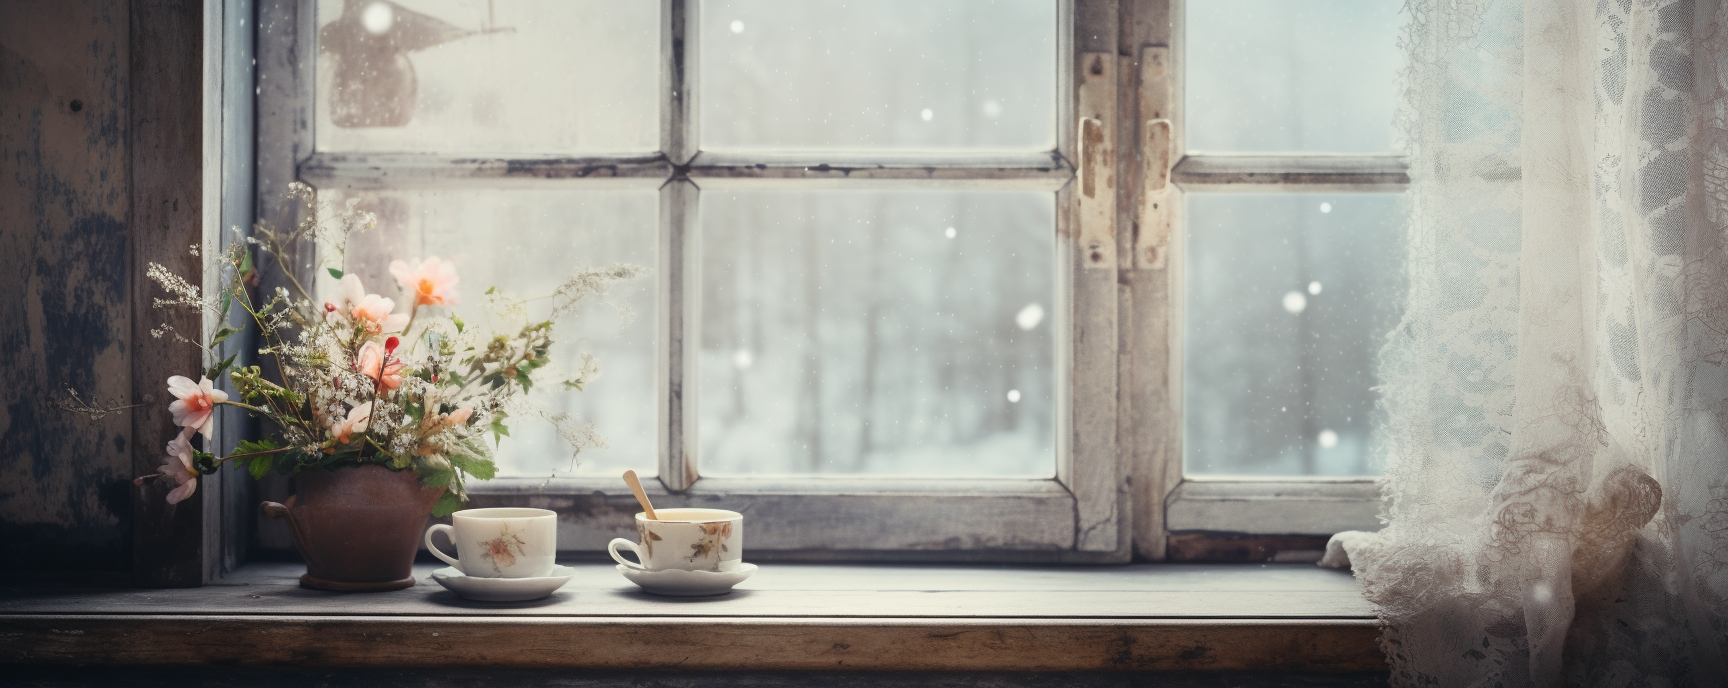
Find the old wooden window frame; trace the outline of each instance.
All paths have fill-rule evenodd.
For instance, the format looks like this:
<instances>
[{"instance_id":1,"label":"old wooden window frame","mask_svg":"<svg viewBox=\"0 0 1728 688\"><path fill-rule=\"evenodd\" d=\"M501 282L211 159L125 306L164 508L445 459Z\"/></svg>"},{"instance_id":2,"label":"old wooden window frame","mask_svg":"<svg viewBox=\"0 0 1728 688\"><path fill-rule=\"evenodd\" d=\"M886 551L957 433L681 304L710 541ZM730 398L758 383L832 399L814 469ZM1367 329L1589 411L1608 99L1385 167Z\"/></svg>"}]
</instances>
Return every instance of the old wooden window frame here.
<instances>
[{"instance_id":1,"label":"old wooden window frame","mask_svg":"<svg viewBox=\"0 0 1728 688\"><path fill-rule=\"evenodd\" d=\"M658 188L660 196L658 289L659 479L648 486L658 504L723 505L750 514L752 554L779 558L1121 562L1130 557L1127 496L1116 454L1116 271L1112 247L1097 239L1113 236L1113 212L1080 217L1075 200L1077 142L1077 113L1091 108L1090 127L1111 127L1114 117L1116 67L1108 52L1085 53L1076 37L1106 28L1084 26L1081 17L1111 20L1088 0L1057 0L1058 53L1057 147L1050 151L1018 155L994 153L723 154L701 151L696 112L699 85L697 0L662 0L660 152L627 156L484 158L448 155L327 153L314 149L315 5L309 0L265 0L259 3L257 133L258 218L279 227L293 222L295 209L272 192L297 179L320 189L449 188ZM1091 250L1075 250L1075 241L1056 241L1058 273L1057 341L1056 475L1053 479L809 477L699 477L695 440L695 350L683 348L696 326L697 200L700 190L737 188L962 189L1034 190L1056 194L1056 235L1092 242ZM473 505L524 504L561 511L560 551L597 552L611 537L630 534L634 502L618 480L606 478L501 478L472 485ZM1098 174L1090 179L1094 209L1111 205L1113 158L1107 138L1091 151ZM1103 73L1084 75L1077 64L1092 55ZM265 528L259 544L266 549L286 546Z\"/></svg>"},{"instance_id":2,"label":"old wooden window frame","mask_svg":"<svg viewBox=\"0 0 1728 688\"><path fill-rule=\"evenodd\" d=\"M1378 490L1371 479L1185 477L1182 450L1183 196L1192 192L1398 192L1408 185L1405 162L1398 155L1187 155L1183 147L1182 0L1059 0L1057 144L1053 151L1031 154L722 154L702 151L696 126L698 0L662 0L661 151L650 154L604 157L477 158L470 156L318 153L313 146L316 19L312 0L258 0L254 181L257 219L280 226L294 222L295 207L269 191L299 179L320 188L659 188L660 199L658 312L660 387L659 480L648 485L658 504L727 506L752 514L752 556L777 559L1083 562L1184 558L1171 545L1180 538L1321 536L1342 530L1377 528ZM701 188L976 188L1047 191L1056 194L1059 274L1058 341L1057 473L1049 480L969 478L903 479L841 476L699 478L694 441L693 352L680 347L695 323L696 213ZM474 485L474 506L527 504L562 512L561 552L598 552L610 537L629 534L634 501L616 480L504 478ZM268 551L289 549L286 534L261 523L254 545Z\"/></svg>"},{"instance_id":3,"label":"old wooden window frame","mask_svg":"<svg viewBox=\"0 0 1728 688\"><path fill-rule=\"evenodd\" d=\"M1184 32L1183 9L1189 0L1156 0L1123 9L1122 55L1140 65L1137 103L1123 103L1124 117L1139 126L1134 141L1144 147L1140 158L1175 161L1167 168L1147 163L1138 203L1125 209L1120 222L1134 226L1133 267L1124 264L1131 301L1149 305L1125 331L1123 350L1153 355L1124 354L1124 388L1144 426L1126 429L1122 438L1132 449L1136 553L1155 560L1179 556L1173 547L1177 537L1324 535L1350 529L1378 530L1379 492L1373 478L1233 477L1186 476L1184 470L1182 406L1184 245L1184 195L1193 192L1223 193L1316 192L1353 193L1399 192L1408 187L1407 163L1401 155L1291 154L1186 154L1183 134ZM1169 184L1155 178L1163 168ZM1166 128L1152 123L1159 119L1171 122Z\"/></svg>"}]
</instances>

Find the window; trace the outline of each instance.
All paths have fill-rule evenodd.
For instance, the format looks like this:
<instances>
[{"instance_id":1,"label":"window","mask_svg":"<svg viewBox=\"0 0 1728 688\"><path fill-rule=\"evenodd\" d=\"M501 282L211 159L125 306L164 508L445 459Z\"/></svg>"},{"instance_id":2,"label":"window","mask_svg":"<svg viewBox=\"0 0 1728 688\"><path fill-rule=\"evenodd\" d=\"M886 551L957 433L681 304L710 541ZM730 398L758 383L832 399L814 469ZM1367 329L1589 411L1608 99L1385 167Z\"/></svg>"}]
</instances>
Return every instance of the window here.
<instances>
[{"instance_id":1,"label":"window","mask_svg":"<svg viewBox=\"0 0 1728 688\"><path fill-rule=\"evenodd\" d=\"M1399 5L1375 0L1211 0L1183 4L1179 76L1182 110L1177 126L1185 153L1175 170L1180 205L1181 381L1173 394L1181 409L1181 477L1167 501L1167 530L1273 534L1320 533L1375 526L1377 491L1369 481L1377 349L1397 322L1402 293L1401 186L1405 183L1394 127Z\"/></svg>"},{"instance_id":2,"label":"window","mask_svg":"<svg viewBox=\"0 0 1728 688\"><path fill-rule=\"evenodd\" d=\"M780 556L890 556L906 559L1102 561L1127 558L1126 502L1114 447L1114 270L1087 262L1066 237L1110 232L1074 217L1078 95L1072 1L984 0L963 3L742 0L627 2L325 0L260 6L259 194L262 220L280 224L294 217L272 199L272 184L297 179L377 213L380 227L349 244L350 272L379 281L390 256L444 255L462 267L463 283L532 293L579 265L635 262L653 274L612 294L624 308L593 308L560 331L564 361L595 353L604 373L587 391L551 399L552 409L591 421L608 442L571 462L549 427L524 426L501 448L502 477L472 486L475 505L534 504L565 513L564 550L593 550L629 530L634 504L616 476L624 467L658 477L657 504L723 505L751 515L752 550ZM1095 98L1093 123L1113 104Z\"/></svg>"},{"instance_id":3,"label":"window","mask_svg":"<svg viewBox=\"0 0 1728 688\"><path fill-rule=\"evenodd\" d=\"M650 476L656 503L733 507L751 515L752 551L778 557L1095 562L1164 557L1169 535L1189 531L1317 535L1372 524L1375 488L1365 480L1374 342L1394 307L1397 193L1406 182L1391 130L1392 13L1375 0L1220 0L793 1L284 0L259 4L257 172L260 220L282 225L296 218L273 192L295 178L379 213L381 229L351 250L363 278L381 279L384 256L437 254L457 260L465 283L528 292L578 265L633 261L653 272L559 332L564 361L595 352L605 372L588 390L553 400L556 409L593 422L609 444L570 461L549 428L523 427L503 449L504 477L474 486L475 506L530 504L563 512L562 549L591 552L627 530L636 506L615 475L626 467Z\"/></svg>"}]
</instances>

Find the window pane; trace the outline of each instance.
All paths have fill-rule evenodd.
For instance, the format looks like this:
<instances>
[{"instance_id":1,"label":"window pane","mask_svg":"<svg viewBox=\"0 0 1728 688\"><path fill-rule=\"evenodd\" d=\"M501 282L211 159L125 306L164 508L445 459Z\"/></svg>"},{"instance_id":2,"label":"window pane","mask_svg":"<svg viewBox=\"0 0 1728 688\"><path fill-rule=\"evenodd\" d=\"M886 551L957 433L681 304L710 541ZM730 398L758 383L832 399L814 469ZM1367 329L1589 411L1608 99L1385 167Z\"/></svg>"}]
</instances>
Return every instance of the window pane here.
<instances>
[{"instance_id":1,"label":"window pane","mask_svg":"<svg viewBox=\"0 0 1728 688\"><path fill-rule=\"evenodd\" d=\"M1207 0L1186 4L1186 144L1191 151L1291 151L1373 153L1391 152L1394 145L1395 80L1402 58L1396 44L1401 24L1400 3L1389 0Z\"/></svg>"},{"instance_id":2,"label":"window pane","mask_svg":"<svg viewBox=\"0 0 1728 688\"><path fill-rule=\"evenodd\" d=\"M766 191L704 194L702 202L702 291L699 468L704 475L753 473L1053 475L1054 329L1053 195L1040 193L964 192Z\"/></svg>"},{"instance_id":3,"label":"window pane","mask_svg":"<svg viewBox=\"0 0 1728 688\"><path fill-rule=\"evenodd\" d=\"M391 260L436 256L454 262L459 276L457 313L473 329L488 331L518 328L493 315L485 291L493 285L517 299L547 295L575 270L625 262L656 269L658 200L654 191L594 191L491 190L358 193L361 208L377 214L378 227L350 238L347 265L370 290L395 299L397 291L387 269ZM656 474L655 278L650 275L615 286L607 297L589 300L575 315L561 319L554 329L553 366L539 375L530 400L544 414L566 413L581 424L591 423L609 446L584 450L573 461L571 445L559 438L552 423L528 413L510 418L510 434L498 447L500 475L535 476L582 474L616 476L625 468ZM565 390L559 381L576 376L585 351L594 354L602 373L581 391ZM544 301L529 304L530 317L546 318L547 308ZM329 275L320 275L320 289L333 291L337 284ZM406 304L398 297L398 312L406 312ZM341 204L345 197L327 194Z\"/></svg>"},{"instance_id":4,"label":"window pane","mask_svg":"<svg viewBox=\"0 0 1728 688\"><path fill-rule=\"evenodd\" d=\"M1366 475L1377 471L1368 463L1377 353L1400 313L1403 291L1401 198L1396 194L1281 195L1190 194L1187 198L1189 223L1186 272L1185 429L1186 468L1189 474Z\"/></svg>"},{"instance_id":5,"label":"window pane","mask_svg":"<svg viewBox=\"0 0 1728 688\"><path fill-rule=\"evenodd\" d=\"M647 151L658 148L659 3L603 0L395 0L319 0L317 146L321 150L508 154Z\"/></svg>"},{"instance_id":6,"label":"window pane","mask_svg":"<svg viewBox=\"0 0 1728 688\"><path fill-rule=\"evenodd\" d=\"M969 2L929 2L925 0L712 0L701 5L701 129L704 149L804 148L809 149L908 148L917 149L1050 149L1054 147L1056 3L1051 0L976 0Z\"/></svg>"}]
</instances>

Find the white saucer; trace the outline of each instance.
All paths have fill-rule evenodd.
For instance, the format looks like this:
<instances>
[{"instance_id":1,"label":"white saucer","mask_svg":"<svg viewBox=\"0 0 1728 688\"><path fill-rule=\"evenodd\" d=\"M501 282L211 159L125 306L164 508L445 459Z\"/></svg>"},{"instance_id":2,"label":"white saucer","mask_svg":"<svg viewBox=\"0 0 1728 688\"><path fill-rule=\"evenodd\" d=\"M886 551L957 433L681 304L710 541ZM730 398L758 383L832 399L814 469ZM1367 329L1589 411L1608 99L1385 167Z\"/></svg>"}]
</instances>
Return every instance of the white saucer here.
<instances>
[{"instance_id":1,"label":"white saucer","mask_svg":"<svg viewBox=\"0 0 1728 688\"><path fill-rule=\"evenodd\" d=\"M654 572L644 571L620 564L615 566L627 579L641 587L647 593L674 596L707 596L727 593L736 585L750 577L758 568L755 564L741 563L738 570L728 572L694 571L671 569Z\"/></svg>"},{"instance_id":2,"label":"white saucer","mask_svg":"<svg viewBox=\"0 0 1728 688\"><path fill-rule=\"evenodd\" d=\"M495 602L512 602L536 600L548 596L566 584L576 572L567 566L554 566L550 576L526 578L489 578L468 576L452 566L434 570L431 574L433 580L461 597L473 600Z\"/></svg>"}]
</instances>

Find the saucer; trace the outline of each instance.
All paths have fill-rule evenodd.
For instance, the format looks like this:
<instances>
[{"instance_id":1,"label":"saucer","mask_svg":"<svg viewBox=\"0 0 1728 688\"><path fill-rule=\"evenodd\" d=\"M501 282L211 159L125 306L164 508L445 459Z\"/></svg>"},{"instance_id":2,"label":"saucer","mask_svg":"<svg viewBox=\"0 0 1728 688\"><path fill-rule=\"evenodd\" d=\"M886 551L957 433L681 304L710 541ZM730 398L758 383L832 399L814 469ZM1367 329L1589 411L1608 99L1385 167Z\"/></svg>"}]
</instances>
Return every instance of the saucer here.
<instances>
[{"instance_id":1,"label":"saucer","mask_svg":"<svg viewBox=\"0 0 1728 688\"><path fill-rule=\"evenodd\" d=\"M576 572L567 566L554 566L551 576L524 578L488 578L467 576L454 567L445 567L433 571L430 576L445 588L466 599L493 602L514 602L535 600L546 597L566 584Z\"/></svg>"},{"instance_id":2,"label":"saucer","mask_svg":"<svg viewBox=\"0 0 1728 688\"><path fill-rule=\"evenodd\" d=\"M649 593L673 596L709 596L727 593L736 585L750 577L758 568L755 564L741 563L739 570L727 572L697 571L670 569L652 572L644 571L619 564L615 567L629 580Z\"/></svg>"}]
</instances>

